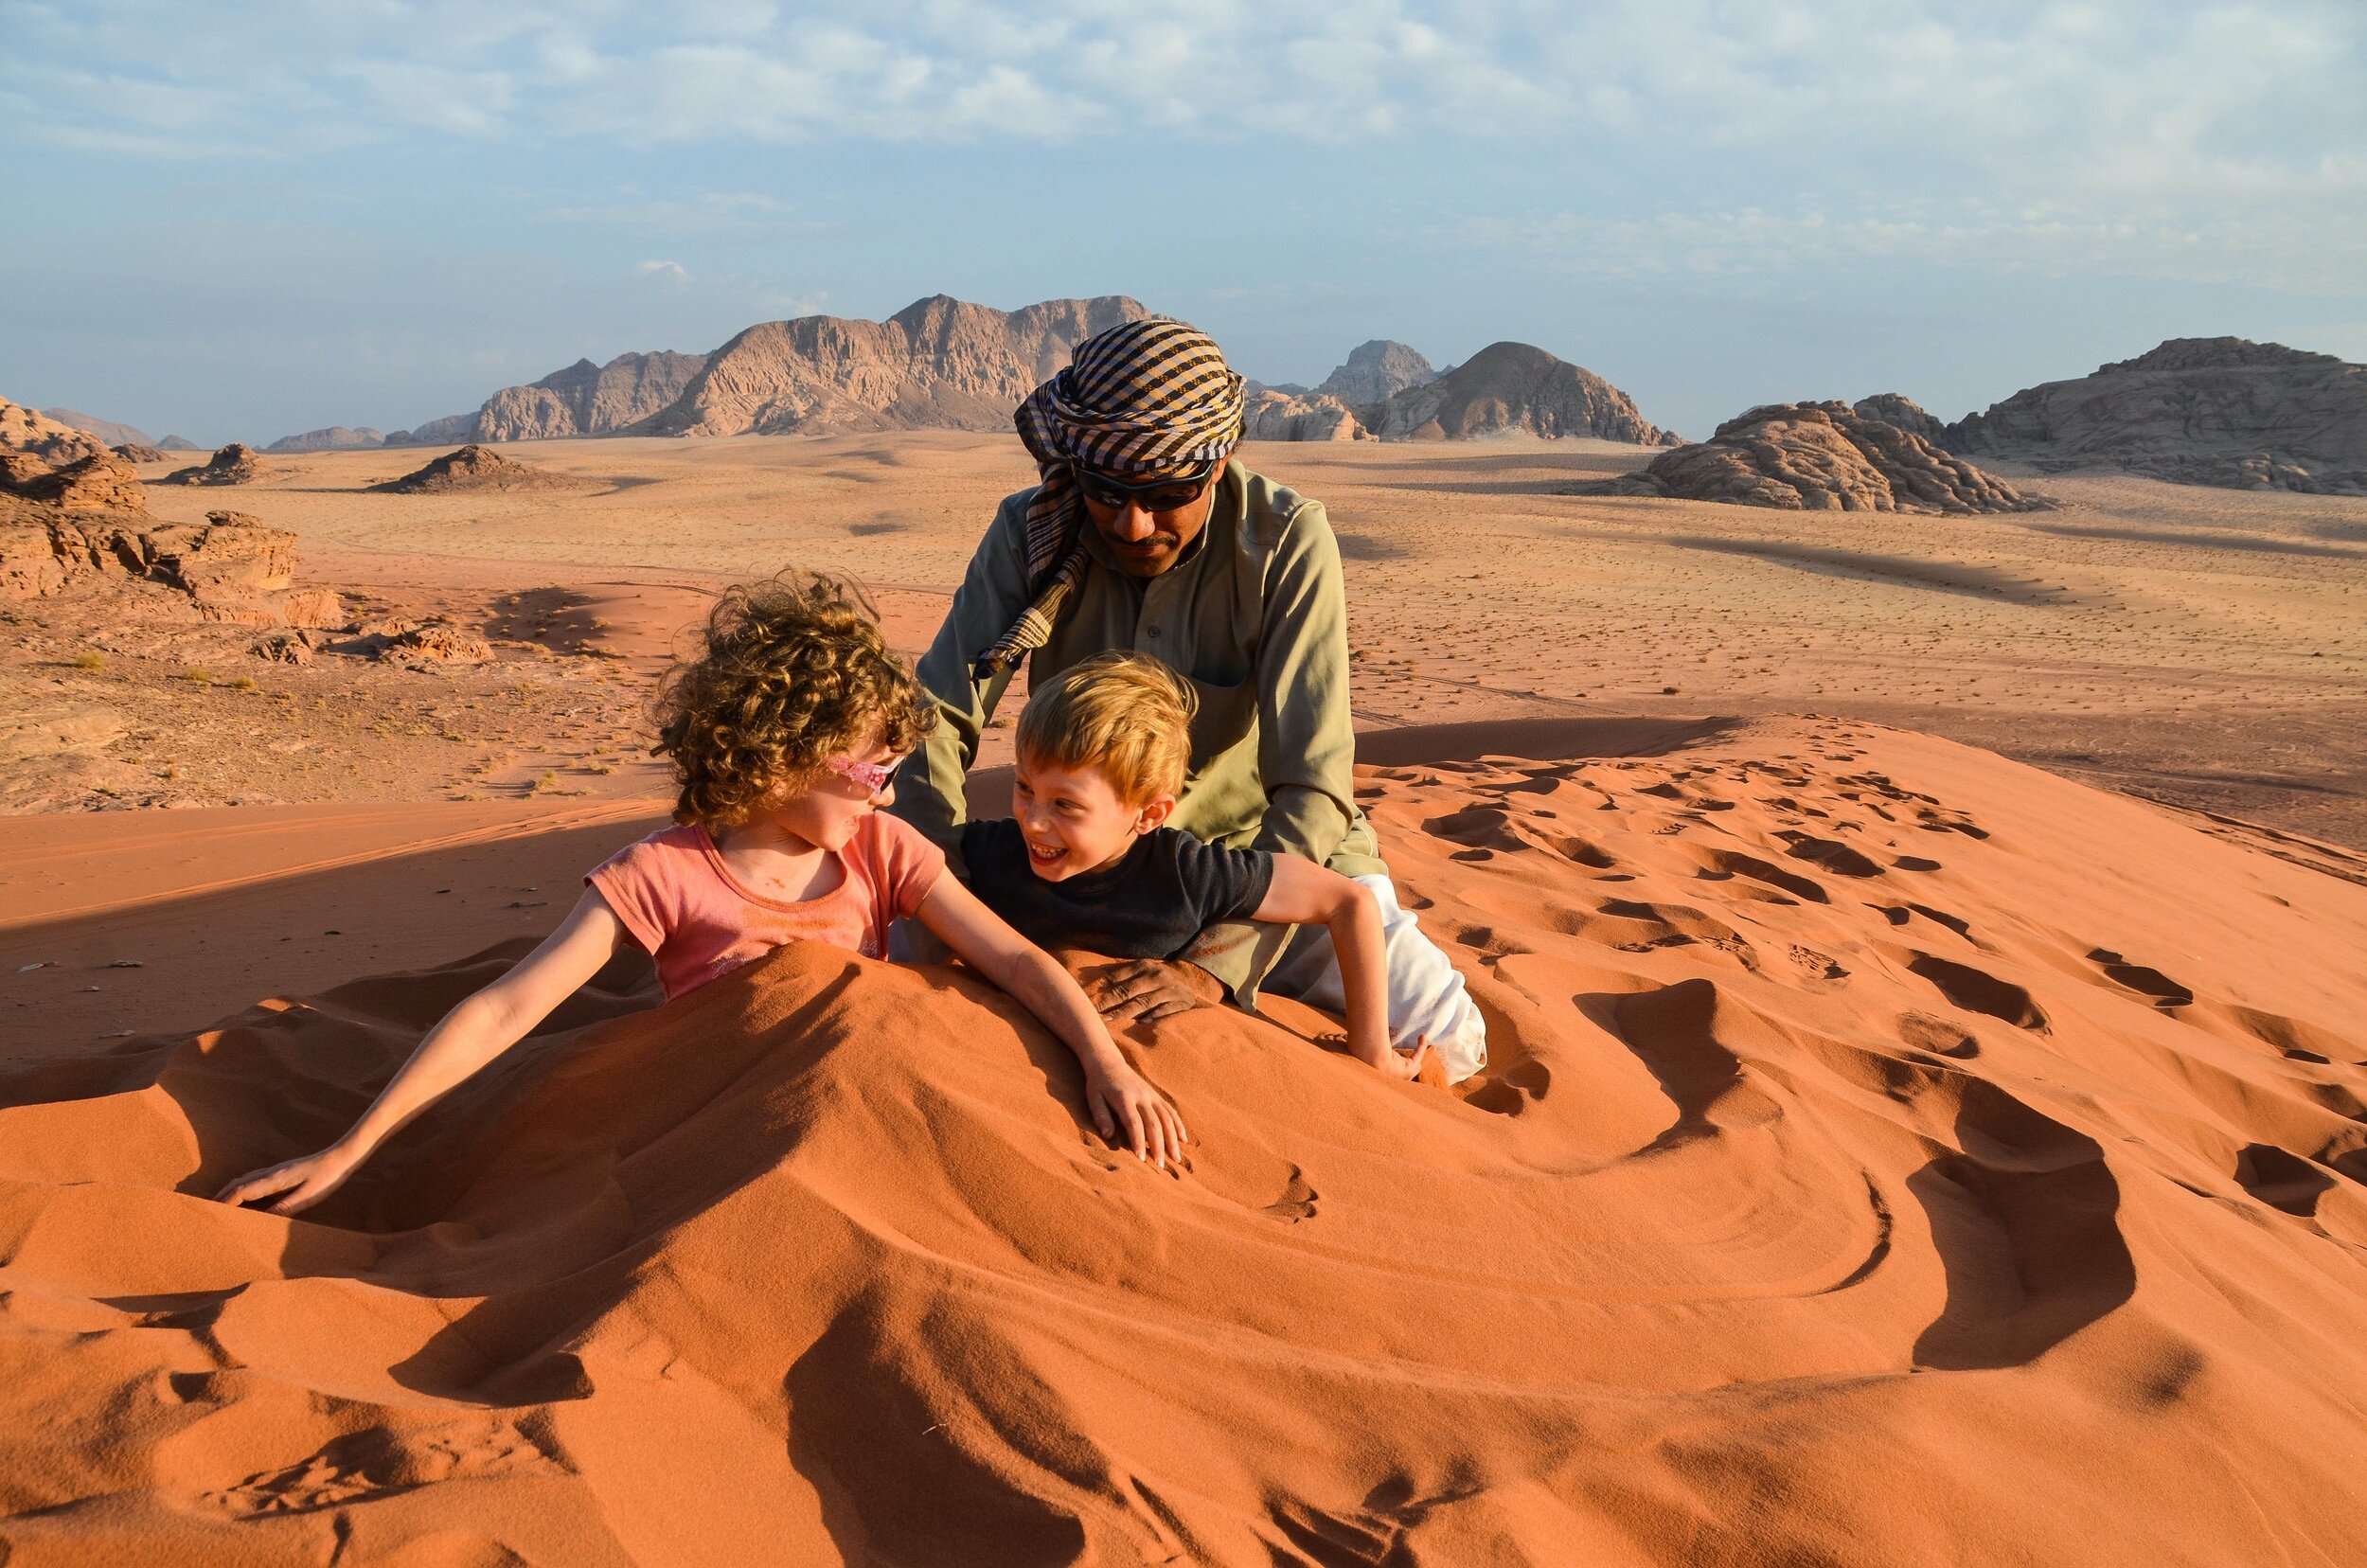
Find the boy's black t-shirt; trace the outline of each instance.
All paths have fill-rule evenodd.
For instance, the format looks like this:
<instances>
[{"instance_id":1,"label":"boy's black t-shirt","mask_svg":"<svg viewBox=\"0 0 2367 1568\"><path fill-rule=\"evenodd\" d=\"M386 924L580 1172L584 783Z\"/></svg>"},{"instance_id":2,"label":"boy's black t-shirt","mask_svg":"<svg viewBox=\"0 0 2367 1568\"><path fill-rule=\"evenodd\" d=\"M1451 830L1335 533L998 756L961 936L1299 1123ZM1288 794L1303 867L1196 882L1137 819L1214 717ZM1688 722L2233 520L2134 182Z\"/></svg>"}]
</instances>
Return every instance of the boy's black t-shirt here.
<instances>
[{"instance_id":1,"label":"boy's black t-shirt","mask_svg":"<svg viewBox=\"0 0 2367 1568\"><path fill-rule=\"evenodd\" d=\"M1206 845L1183 830L1163 827L1144 835L1115 865L1054 882L1035 875L1016 820L971 820L963 827L961 847L970 888L982 901L1040 948L1078 948L1118 958L1172 958L1180 955L1206 926L1251 916L1265 900L1273 873L1270 853Z\"/></svg>"}]
</instances>

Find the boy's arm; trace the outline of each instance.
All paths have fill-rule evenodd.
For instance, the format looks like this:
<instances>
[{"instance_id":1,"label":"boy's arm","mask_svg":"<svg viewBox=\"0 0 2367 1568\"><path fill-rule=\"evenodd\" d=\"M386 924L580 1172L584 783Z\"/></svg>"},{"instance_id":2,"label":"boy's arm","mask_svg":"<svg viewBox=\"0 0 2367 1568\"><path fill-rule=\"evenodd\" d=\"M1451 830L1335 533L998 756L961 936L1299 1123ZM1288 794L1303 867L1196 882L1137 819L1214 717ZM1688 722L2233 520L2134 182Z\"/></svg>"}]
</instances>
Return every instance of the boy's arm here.
<instances>
[{"instance_id":1,"label":"boy's arm","mask_svg":"<svg viewBox=\"0 0 2367 1568\"><path fill-rule=\"evenodd\" d=\"M1087 1100L1098 1132L1114 1143L1122 1130L1129 1148L1164 1169L1180 1163L1187 1135L1179 1112L1126 1061L1075 979L1047 954L1022 936L953 876L941 874L916 912L917 919L965 961L1023 1005L1075 1052L1085 1071Z\"/></svg>"},{"instance_id":2,"label":"boy's arm","mask_svg":"<svg viewBox=\"0 0 2367 1568\"><path fill-rule=\"evenodd\" d=\"M271 1212L294 1215L328 1197L386 1139L433 1103L507 1050L603 966L625 935L625 929L598 892L588 888L561 927L503 976L460 1002L435 1026L353 1127L329 1148L251 1173L231 1183L217 1195L218 1201L237 1205L285 1192Z\"/></svg>"},{"instance_id":3,"label":"boy's arm","mask_svg":"<svg viewBox=\"0 0 2367 1568\"><path fill-rule=\"evenodd\" d=\"M1391 1076L1411 1078L1418 1074L1428 1048L1425 1040L1409 1055L1392 1049L1388 1025L1385 939L1378 900L1370 890L1344 876L1289 854L1272 855L1272 876L1266 896L1251 918L1260 922L1324 923L1329 928L1342 974L1350 1051L1360 1060Z\"/></svg>"}]
</instances>

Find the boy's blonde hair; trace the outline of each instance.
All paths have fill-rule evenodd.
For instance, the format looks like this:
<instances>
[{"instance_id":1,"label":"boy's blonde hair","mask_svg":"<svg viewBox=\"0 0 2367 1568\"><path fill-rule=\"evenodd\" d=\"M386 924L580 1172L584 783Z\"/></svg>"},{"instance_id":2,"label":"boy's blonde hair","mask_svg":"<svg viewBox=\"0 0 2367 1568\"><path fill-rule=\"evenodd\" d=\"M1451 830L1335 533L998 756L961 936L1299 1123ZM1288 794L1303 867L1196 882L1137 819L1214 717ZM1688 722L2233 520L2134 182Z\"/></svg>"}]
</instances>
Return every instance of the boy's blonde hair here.
<instances>
[{"instance_id":1,"label":"boy's blonde hair","mask_svg":"<svg viewBox=\"0 0 2367 1568\"><path fill-rule=\"evenodd\" d=\"M1190 685L1158 658L1137 651L1112 650L1093 656L1067 668L1033 690L1019 721L1015 744L1019 757L1028 765L1094 770L1103 776L1125 804L1139 807L1159 796L1180 794L1187 769L1190 748L1189 724L1199 702Z\"/></svg>"},{"instance_id":2,"label":"boy's blonde hair","mask_svg":"<svg viewBox=\"0 0 2367 1568\"><path fill-rule=\"evenodd\" d=\"M700 656L678 663L664 679L656 704L661 737L654 750L671 756L678 785L675 821L729 827L743 821L774 792L811 784L829 757L878 740L896 753L909 752L934 726L935 711L902 661L886 647L872 602L853 580L792 570L772 579L733 586L721 597L709 617Z\"/></svg>"}]
</instances>

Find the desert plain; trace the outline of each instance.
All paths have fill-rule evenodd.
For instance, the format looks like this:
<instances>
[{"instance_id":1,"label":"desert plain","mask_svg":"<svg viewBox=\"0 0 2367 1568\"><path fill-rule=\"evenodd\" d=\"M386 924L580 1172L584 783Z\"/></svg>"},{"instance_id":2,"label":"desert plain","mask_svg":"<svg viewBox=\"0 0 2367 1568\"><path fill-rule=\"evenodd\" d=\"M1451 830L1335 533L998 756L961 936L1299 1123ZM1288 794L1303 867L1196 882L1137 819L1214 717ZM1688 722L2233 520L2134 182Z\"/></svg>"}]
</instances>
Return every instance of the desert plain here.
<instances>
[{"instance_id":1,"label":"desert plain","mask_svg":"<svg viewBox=\"0 0 2367 1568\"><path fill-rule=\"evenodd\" d=\"M9 751L0 861L0 1060L17 1065L0 1124L8 1545L26 1561L658 1561L2356 1562L2367 1434L2367 500L1990 467L2053 507L1993 517L1800 512L1570 491L1652 455L1602 440L1250 444L1245 462L1327 503L1346 565L1363 797L1404 890L1489 1016L1492 1066L1456 1093L1385 1084L1321 1046L1326 1021L1292 1006L1188 1014L1128 1042L1193 1119L1194 1168L1173 1181L1115 1160L1079 1127L1058 1047L968 976L791 951L664 1009L630 963L557 1015L527 1058L410 1132L327 1208L294 1221L207 1204L222 1178L332 1137L446 1006L547 928L591 864L664 819L665 774L646 756L650 686L719 585L797 564L866 581L899 649L924 647L996 502L1033 475L1008 437L906 434L543 442L509 454L566 484L505 493L379 494L411 460L387 450L280 456L230 504L297 537L304 584L334 588L362 621L442 620L485 638L487 659L405 666L322 646L303 664L256 657L253 629L141 615L145 590L11 606L0 627ZM194 522L225 496L149 486L156 516Z\"/></svg>"}]
</instances>

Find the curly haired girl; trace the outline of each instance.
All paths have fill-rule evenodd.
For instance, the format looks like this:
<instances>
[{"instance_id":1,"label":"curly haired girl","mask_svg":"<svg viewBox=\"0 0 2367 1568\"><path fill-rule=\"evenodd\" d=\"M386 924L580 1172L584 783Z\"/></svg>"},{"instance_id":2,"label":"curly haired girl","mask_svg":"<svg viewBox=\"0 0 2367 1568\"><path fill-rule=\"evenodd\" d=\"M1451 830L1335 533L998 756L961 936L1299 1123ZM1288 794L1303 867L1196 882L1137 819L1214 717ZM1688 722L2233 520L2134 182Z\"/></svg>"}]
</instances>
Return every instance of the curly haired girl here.
<instances>
[{"instance_id":1,"label":"curly haired girl","mask_svg":"<svg viewBox=\"0 0 2367 1568\"><path fill-rule=\"evenodd\" d=\"M670 671L659 694L660 743L678 775L677 826L647 837L590 871L585 893L557 931L498 980L458 1004L429 1034L354 1126L329 1149L242 1176L217 1195L232 1204L282 1195L272 1210L292 1215L326 1199L386 1137L515 1044L629 941L652 954L668 1001L792 940L816 940L878 958L894 918L915 918L969 964L1023 1003L1076 1053L1084 1069L1088 1108L1100 1133L1166 1168L1179 1158L1186 1135L1179 1113L1127 1062L1069 973L988 910L946 868L942 851L882 808L892 801L895 763L927 733L934 714L903 664L887 649L871 605L853 585L819 576L788 574L726 592L708 619L703 655Z\"/></svg>"}]
</instances>

